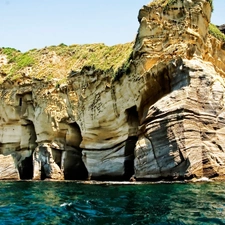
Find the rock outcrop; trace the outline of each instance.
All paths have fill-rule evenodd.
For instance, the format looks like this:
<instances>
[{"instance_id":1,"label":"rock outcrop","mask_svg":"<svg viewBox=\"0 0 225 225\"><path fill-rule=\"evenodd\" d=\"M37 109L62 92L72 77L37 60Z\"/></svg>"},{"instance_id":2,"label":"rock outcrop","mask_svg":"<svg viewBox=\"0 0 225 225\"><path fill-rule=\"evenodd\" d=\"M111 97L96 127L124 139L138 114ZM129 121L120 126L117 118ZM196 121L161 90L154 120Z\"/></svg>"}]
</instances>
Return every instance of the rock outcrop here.
<instances>
[{"instance_id":1,"label":"rock outcrop","mask_svg":"<svg viewBox=\"0 0 225 225\"><path fill-rule=\"evenodd\" d=\"M224 34L225 34L225 24L218 26L219 30Z\"/></svg>"},{"instance_id":2,"label":"rock outcrop","mask_svg":"<svg viewBox=\"0 0 225 225\"><path fill-rule=\"evenodd\" d=\"M225 135L225 83L224 79L225 71L225 56L224 43L208 33L211 11L210 1L202 0L193 1L185 0L170 1L158 0L146 5L140 10L138 18L140 26L133 48L132 54L112 79L113 69L102 70L88 65L77 71L71 70L63 84L56 83L56 79L48 80L33 78L28 75L36 70L29 64L23 71L24 75L18 79L6 79L1 83L0 126L0 179L51 179L60 180L64 179L73 180L77 179L128 180L134 177L138 180L182 179L223 177L225 170L225 146L223 142ZM1 66L9 64L6 56L2 55ZM54 53L54 58L59 64L58 55ZM2 77L7 76L2 72Z\"/></svg>"},{"instance_id":3,"label":"rock outcrop","mask_svg":"<svg viewBox=\"0 0 225 225\"><path fill-rule=\"evenodd\" d=\"M7 179L16 180L20 179L19 173L16 167L15 168L13 157L10 155L6 156L2 155L0 155L0 163L1 161L0 168L0 172L1 178L2 180Z\"/></svg>"}]
</instances>

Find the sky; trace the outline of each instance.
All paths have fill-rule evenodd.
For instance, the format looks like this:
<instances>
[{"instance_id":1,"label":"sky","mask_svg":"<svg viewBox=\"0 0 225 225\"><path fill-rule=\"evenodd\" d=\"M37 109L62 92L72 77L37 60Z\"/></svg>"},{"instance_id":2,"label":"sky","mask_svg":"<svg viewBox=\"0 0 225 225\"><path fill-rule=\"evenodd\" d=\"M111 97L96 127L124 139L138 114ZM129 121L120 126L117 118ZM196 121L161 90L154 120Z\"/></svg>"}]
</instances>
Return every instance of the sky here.
<instances>
[{"instance_id":1,"label":"sky","mask_svg":"<svg viewBox=\"0 0 225 225\"><path fill-rule=\"evenodd\" d=\"M58 45L62 43L69 45L73 44L102 43L110 45L134 41L139 25L137 18L139 9L144 5L148 4L152 0L0 0L0 47L12 47L24 52L36 48L44 48L45 46ZM225 0L214 0L214 11L212 15L212 23L218 25L225 24L224 10L225 8Z\"/></svg>"}]
</instances>

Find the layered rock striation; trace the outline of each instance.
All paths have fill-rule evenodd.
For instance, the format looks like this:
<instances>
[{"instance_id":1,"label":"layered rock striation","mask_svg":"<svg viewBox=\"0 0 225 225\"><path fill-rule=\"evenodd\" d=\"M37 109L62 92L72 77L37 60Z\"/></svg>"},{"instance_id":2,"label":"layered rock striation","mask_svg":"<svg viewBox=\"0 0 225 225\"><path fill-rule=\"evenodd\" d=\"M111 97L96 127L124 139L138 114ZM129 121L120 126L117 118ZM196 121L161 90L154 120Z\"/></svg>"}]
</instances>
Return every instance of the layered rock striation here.
<instances>
[{"instance_id":1,"label":"layered rock striation","mask_svg":"<svg viewBox=\"0 0 225 225\"><path fill-rule=\"evenodd\" d=\"M116 73L110 68L106 70L97 69L93 66L85 66L78 71L71 70L64 83L57 83L53 80L40 79L28 76L33 67L28 65L22 77L12 80L6 79L1 83L0 126L0 179L45 179L66 180L87 179L112 180L128 180L133 177L138 180L187 179L206 177L210 178L223 177L225 170L225 147L223 141L225 137L225 98L224 94L225 56L224 43L208 33L212 7L210 2L205 0L191 1L187 0L167 1L162 0L149 3L140 10L138 18L140 26L131 54L123 66L118 69ZM9 64L6 55L2 55L1 65Z\"/></svg>"}]
</instances>

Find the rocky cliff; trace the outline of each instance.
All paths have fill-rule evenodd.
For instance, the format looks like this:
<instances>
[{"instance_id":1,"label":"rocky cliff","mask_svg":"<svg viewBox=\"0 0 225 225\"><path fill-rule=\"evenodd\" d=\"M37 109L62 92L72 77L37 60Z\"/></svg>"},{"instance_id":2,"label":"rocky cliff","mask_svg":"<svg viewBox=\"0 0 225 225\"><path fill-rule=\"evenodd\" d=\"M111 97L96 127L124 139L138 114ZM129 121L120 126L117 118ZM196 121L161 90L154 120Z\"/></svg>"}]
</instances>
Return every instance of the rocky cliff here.
<instances>
[{"instance_id":1,"label":"rocky cliff","mask_svg":"<svg viewBox=\"0 0 225 225\"><path fill-rule=\"evenodd\" d=\"M209 26L212 7L211 1L201 0L192 1L188 0L156 0L141 8L138 17L140 25L136 39L134 43L109 48L104 51L105 46L87 45L85 54L81 56L80 46L67 47L63 46L34 50L24 54L6 49L1 50L0 64L1 68L0 134L0 179L77 179L128 180L134 176L137 180L188 179L205 177L212 178L223 178L225 171L225 79L225 46L222 39L214 37L209 30ZM97 54L97 48L102 54ZM93 59L97 58L98 63Z\"/></svg>"},{"instance_id":2,"label":"rocky cliff","mask_svg":"<svg viewBox=\"0 0 225 225\"><path fill-rule=\"evenodd\" d=\"M218 26L219 30L224 34L225 34L225 24Z\"/></svg>"}]
</instances>

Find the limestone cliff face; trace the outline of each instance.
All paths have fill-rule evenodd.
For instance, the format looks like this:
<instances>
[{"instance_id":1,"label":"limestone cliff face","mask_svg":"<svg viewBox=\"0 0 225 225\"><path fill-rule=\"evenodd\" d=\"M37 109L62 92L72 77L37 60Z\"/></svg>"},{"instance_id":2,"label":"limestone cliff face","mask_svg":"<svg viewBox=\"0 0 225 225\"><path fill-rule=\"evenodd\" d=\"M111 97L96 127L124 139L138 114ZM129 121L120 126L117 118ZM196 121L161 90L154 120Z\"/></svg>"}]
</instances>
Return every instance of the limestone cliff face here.
<instances>
[{"instance_id":1,"label":"limestone cliff face","mask_svg":"<svg viewBox=\"0 0 225 225\"><path fill-rule=\"evenodd\" d=\"M166 1L154 1L140 10L138 18L140 23L138 33L128 65L125 70L119 70L117 78L112 81L112 70L97 70L93 67L85 67L77 72L71 71L67 78L67 82L62 85L55 85L54 81L44 81L25 77L19 81L6 81L1 85L0 124L0 179L6 179L97 179L117 179L128 180L133 176L140 180L147 179L185 179L207 177L211 178L224 175L225 169L225 146L223 141L225 137L225 98L224 94L225 84L224 80L225 70L225 52L222 42L207 33L211 14L211 7L208 1L204 0L191 1L187 0L178 0L168 5ZM7 58L2 56L2 65L7 63Z\"/></svg>"}]
</instances>

